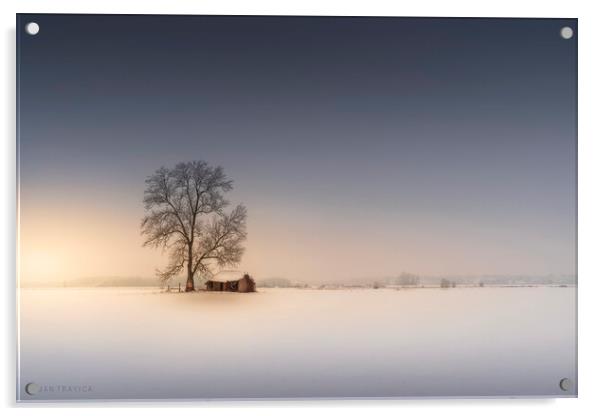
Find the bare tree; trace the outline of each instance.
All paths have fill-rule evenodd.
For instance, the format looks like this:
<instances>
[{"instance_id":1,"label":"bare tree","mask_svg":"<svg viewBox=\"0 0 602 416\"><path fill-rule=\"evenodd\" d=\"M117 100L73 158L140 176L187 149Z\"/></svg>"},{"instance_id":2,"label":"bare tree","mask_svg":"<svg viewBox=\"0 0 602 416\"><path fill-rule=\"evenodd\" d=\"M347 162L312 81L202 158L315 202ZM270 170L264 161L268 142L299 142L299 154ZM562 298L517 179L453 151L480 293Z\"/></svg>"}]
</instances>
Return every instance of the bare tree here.
<instances>
[{"instance_id":1,"label":"bare tree","mask_svg":"<svg viewBox=\"0 0 602 416\"><path fill-rule=\"evenodd\" d=\"M220 166L214 168L202 160L177 164L172 170L162 167L147 179L144 200L146 214L141 222L141 233L145 237L144 246L159 247L169 251L169 263L164 270L158 271L158 275L164 283L185 270L187 276L186 291L194 291L194 276L205 277L212 275L214 267L233 266L240 262L244 251L242 244L246 237L246 208L242 205L237 205L230 213L224 212L229 203L223 195L232 189L232 180L228 179Z\"/></svg>"}]
</instances>

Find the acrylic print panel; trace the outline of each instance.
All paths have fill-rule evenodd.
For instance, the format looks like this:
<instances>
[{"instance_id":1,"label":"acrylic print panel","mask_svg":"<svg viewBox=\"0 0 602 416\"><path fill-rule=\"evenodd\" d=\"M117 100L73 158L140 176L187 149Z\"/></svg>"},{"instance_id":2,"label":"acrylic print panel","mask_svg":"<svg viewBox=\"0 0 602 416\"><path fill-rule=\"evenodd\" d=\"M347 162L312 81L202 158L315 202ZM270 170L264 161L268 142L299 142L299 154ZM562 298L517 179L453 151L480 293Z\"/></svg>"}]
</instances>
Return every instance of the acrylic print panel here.
<instances>
[{"instance_id":1,"label":"acrylic print panel","mask_svg":"<svg viewBox=\"0 0 602 416\"><path fill-rule=\"evenodd\" d=\"M19 311L18 398L24 401L242 398L576 396L576 89L577 23L576 19L488 19L315 17L63 15L25 14L17 16L18 50L19 265L18 298Z\"/></svg>"}]
</instances>

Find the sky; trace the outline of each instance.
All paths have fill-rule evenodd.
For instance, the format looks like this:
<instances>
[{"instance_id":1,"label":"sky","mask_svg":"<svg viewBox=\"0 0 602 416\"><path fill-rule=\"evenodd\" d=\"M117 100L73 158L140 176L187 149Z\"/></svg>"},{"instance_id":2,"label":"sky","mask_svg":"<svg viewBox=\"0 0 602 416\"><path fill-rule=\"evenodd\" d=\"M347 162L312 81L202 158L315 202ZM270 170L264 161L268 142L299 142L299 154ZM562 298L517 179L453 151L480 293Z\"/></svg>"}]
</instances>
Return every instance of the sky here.
<instances>
[{"instance_id":1,"label":"sky","mask_svg":"<svg viewBox=\"0 0 602 416\"><path fill-rule=\"evenodd\" d=\"M18 134L20 226L20 272L22 281L49 281L105 276L151 276L168 261L162 250L143 248L139 225L143 214L144 179L161 166L170 167L181 161L200 160L223 167L235 186L228 196L233 204L244 203L248 210L248 240L240 269L260 278L277 277L313 282L392 276L404 271L427 275L527 275L574 274L576 269L576 220L577 22L573 19L472 19L190 16L22 15L18 17ZM36 36L25 35L22 27L32 20L41 26ZM572 26L576 36L567 40L559 35L561 27Z\"/></svg>"}]
</instances>

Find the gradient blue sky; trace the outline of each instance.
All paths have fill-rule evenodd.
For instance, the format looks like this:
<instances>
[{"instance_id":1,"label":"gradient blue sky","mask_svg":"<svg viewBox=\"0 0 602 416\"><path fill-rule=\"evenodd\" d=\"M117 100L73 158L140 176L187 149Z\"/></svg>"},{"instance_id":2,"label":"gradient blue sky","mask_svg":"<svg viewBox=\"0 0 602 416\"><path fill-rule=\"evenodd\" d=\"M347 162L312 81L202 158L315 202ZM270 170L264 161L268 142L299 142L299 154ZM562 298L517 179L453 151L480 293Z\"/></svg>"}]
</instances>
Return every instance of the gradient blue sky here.
<instances>
[{"instance_id":1,"label":"gradient blue sky","mask_svg":"<svg viewBox=\"0 0 602 416\"><path fill-rule=\"evenodd\" d=\"M21 268L24 279L65 279L86 276L150 275L166 261L159 251L140 248L139 226L145 177L159 167L197 158L223 167L236 184L230 196L233 203L243 202L249 209L249 240L241 268L261 277L283 277L311 281L394 275L404 270L425 274L574 274L576 266L576 37L567 41L559 35L562 26L578 27L574 19L479 19L169 16L19 15L18 28L21 237ZM21 29L29 20L41 24L37 36L26 36Z\"/></svg>"}]
</instances>

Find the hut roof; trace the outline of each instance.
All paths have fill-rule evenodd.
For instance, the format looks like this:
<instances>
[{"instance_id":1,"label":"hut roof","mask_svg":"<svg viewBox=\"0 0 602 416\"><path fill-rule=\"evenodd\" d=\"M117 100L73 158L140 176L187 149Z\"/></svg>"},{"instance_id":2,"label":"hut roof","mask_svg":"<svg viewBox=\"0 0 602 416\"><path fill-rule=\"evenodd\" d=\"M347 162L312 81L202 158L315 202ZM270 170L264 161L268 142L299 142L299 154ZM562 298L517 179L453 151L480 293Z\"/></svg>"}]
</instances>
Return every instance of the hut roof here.
<instances>
[{"instance_id":1,"label":"hut roof","mask_svg":"<svg viewBox=\"0 0 602 416\"><path fill-rule=\"evenodd\" d=\"M220 282L240 280L243 277L245 273L239 271L233 270L226 270L218 273L208 280L212 281L216 281Z\"/></svg>"}]
</instances>

